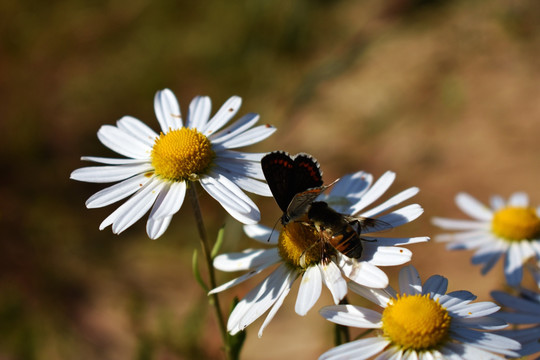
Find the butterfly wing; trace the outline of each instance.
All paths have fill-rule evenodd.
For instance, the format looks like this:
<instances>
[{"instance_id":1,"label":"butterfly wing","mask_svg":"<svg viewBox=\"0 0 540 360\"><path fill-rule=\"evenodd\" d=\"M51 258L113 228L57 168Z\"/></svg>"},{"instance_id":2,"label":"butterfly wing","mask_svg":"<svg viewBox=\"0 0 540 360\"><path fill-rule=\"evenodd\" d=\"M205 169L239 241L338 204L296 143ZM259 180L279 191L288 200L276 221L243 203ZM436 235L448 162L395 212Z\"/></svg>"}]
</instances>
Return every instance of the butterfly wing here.
<instances>
[{"instance_id":1,"label":"butterfly wing","mask_svg":"<svg viewBox=\"0 0 540 360\"><path fill-rule=\"evenodd\" d=\"M295 165L293 160L288 153L281 151L275 151L264 156L261 160L261 164L264 176L277 203L281 210L285 213L295 193L291 194L290 188L292 183L295 181L294 172Z\"/></svg>"}]
</instances>

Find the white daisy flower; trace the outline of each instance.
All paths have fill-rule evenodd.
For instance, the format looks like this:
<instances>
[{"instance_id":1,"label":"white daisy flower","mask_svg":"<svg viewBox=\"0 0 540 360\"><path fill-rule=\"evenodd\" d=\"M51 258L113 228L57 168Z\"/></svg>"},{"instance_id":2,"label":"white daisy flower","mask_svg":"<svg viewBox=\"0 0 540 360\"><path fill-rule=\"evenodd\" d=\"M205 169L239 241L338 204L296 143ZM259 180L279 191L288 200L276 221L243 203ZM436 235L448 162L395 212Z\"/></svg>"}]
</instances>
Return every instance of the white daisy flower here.
<instances>
[{"instance_id":1,"label":"white daisy flower","mask_svg":"<svg viewBox=\"0 0 540 360\"><path fill-rule=\"evenodd\" d=\"M289 222L279 234L270 228L260 225L246 225L244 229L247 235L264 244L278 245L268 249L248 249L241 253L221 254L214 259L214 266L221 271L248 271L247 273L211 291L215 293L228 289L258 274L268 268L277 265L276 269L240 301L231 314L227 325L229 333L234 334L244 329L268 310L271 309L259 332L259 336L281 306L296 279L302 277L295 307L296 314L304 315L310 310L319 298L323 284L329 289L336 304L347 294L346 277L366 286L385 288L388 284L388 277L378 266L400 265L409 261L413 253L407 249L395 246L427 241L429 237L397 238L378 238L362 235L363 252L359 259L352 259L331 248L325 248L319 233L313 227L301 222ZM391 208L412 197L418 192L418 188L409 188L379 205L359 214L360 211L374 202L388 189L395 179L394 172L386 172L374 185L372 174L358 172L343 177L333 187L329 195L321 197L342 214L354 214L358 216L375 217L387 223L392 227L397 227L414 220L422 214L423 209L416 204L406 206L389 213Z\"/></svg>"},{"instance_id":2,"label":"white daisy flower","mask_svg":"<svg viewBox=\"0 0 540 360\"><path fill-rule=\"evenodd\" d=\"M492 302L469 303L477 298L469 291L457 291L446 294L448 282L446 278L438 275L431 276L423 285L414 266L406 266L400 271L399 278L400 294L390 287L383 289L367 288L354 283L349 283L350 289L385 309L381 313L367 308L351 305L328 306L320 310L320 314L331 322L345 326L361 328L380 329L377 336L358 340L335 347L322 355L318 360L327 359L367 359L378 354L377 359L429 360L436 359L468 359L472 360L485 359L505 359L490 352L516 357L521 344L513 340L496 334L477 330L496 330L506 326L506 322L490 316L501 308Z\"/></svg>"},{"instance_id":3,"label":"white daisy flower","mask_svg":"<svg viewBox=\"0 0 540 360\"><path fill-rule=\"evenodd\" d=\"M521 289L520 296L513 296L504 292L496 291L492 292L492 296L497 302L508 310L497 313L497 317L514 325L527 325L528 327L510 330L505 330L498 332L502 335L509 337L518 341L522 344L522 348L519 352L519 356L525 356L540 352L540 294L525 289Z\"/></svg>"},{"instance_id":4,"label":"white daisy flower","mask_svg":"<svg viewBox=\"0 0 540 360\"><path fill-rule=\"evenodd\" d=\"M89 208L103 207L132 196L101 223L100 230L112 224L113 233L119 234L137 221L152 207L146 227L150 238L155 239L162 235L167 228L173 215L181 208L189 182L196 181L236 219L247 224L256 224L260 218L260 213L256 205L241 189L264 196L272 196L259 165L263 154L238 152L230 150L256 143L270 136L276 130L271 125L264 125L252 128L259 118L258 114L251 113L244 116L230 126L218 132L237 112L241 104L241 98L237 96L230 97L211 119L211 100L207 97L196 97L191 102L186 122L184 127L177 98L169 89L157 92L154 101L155 111L161 130L159 135L138 119L126 116L117 121L117 126L105 125L98 130L98 138L105 146L128 158L115 159L96 157L82 157L82 159L106 165L81 168L72 172L71 178L80 181L101 183L120 182L104 189L90 197L85 204Z\"/></svg>"},{"instance_id":5,"label":"white daisy flower","mask_svg":"<svg viewBox=\"0 0 540 360\"><path fill-rule=\"evenodd\" d=\"M456 196L456 205L465 213L474 219L472 220L458 220L434 217L433 224L446 230L455 230L460 232L449 234L437 235L436 240L449 242L448 249L477 249L472 259L472 264L483 264L482 274L487 273L503 254L505 258L504 269L507 283L512 286L518 286L522 280L523 266L529 259L540 260L540 225L539 208L530 207L527 194L520 192L513 194L506 203L500 196L492 196L490 209L471 196L465 193L461 193Z\"/></svg>"}]
</instances>

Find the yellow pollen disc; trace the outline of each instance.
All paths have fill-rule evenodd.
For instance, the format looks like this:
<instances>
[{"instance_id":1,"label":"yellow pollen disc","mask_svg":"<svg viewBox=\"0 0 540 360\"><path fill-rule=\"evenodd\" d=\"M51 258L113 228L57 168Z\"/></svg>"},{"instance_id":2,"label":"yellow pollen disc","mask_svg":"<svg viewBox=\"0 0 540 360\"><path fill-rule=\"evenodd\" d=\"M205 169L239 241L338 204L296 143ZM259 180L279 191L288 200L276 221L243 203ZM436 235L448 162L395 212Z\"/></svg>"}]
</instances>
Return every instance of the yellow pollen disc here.
<instances>
[{"instance_id":1,"label":"yellow pollen disc","mask_svg":"<svg viewBox=\"0 0 540 360\"><path fill-rule=\"evenodd\" d=\"M500 210L495 213L492 222L492 232L500 237L510 241L531 240L537 238L540 234L540 219L534 209L529 207L507 207Z\"/></svg>"},{"instance_id":2,"label":"yellow pollen disc","mask_svg":"<svg viewBox=\"0 0 540 360\"><path fill-rule=\"evenodd\" d=\"M299 268L305 268L321 261L322 252L320 243L320 238L315 228L305 225L300 222L291 222L283 227L278 240L278 248L280 256L288 263Z\"/></svg>"},{"instance_id":3,"label":"yellow pollen disc","mask_svg":"<svg viewBox=\"0 0 540 360\"><path fill-rule=\"evenodd\" d=\"M393 343L405 349L412 349L418 351L431 349L436 347L447 339L451 322L451 318L446 309L441 306L438 301L433 300L427 295L402 295L390 302L383 312L382 317L382 328L385 336Z\"/></svg>"},{"instance_id":4,"label":"yellow pollen disc","mask_svg":"<svg viewBox=\"0 0 540 360\"><path fill-rule=\"evenodd\" d=\"M155 170L156 175L168 180L174 181L193 180L206 170L215 156L208 138L195 129L181 128L182 129L173 130L166 134L161 133L159 138L157 138L153 147L151 155L151 163Z\"/></svg>"}]
</instances>

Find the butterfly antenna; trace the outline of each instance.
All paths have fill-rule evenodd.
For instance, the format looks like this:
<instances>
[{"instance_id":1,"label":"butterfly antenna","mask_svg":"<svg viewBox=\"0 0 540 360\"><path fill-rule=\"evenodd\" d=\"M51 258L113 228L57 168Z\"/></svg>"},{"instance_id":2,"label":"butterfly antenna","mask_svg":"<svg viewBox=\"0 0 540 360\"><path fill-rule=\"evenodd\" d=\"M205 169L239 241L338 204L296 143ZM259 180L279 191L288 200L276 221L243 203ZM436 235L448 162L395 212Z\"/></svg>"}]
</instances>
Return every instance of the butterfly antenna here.
<instances>
[{"instance_id":1,"label":"butterfly antenna","mask_svg":"<svg viewBox=\"0 0 540 360\"><path fill-rule=\"evenodd\" d=\"M273 227L272 226L272 230L267 240L267 242L270 242L271 237L277 225L280 220L279 218L275 223Z\"/></svg>"}]
</instances>

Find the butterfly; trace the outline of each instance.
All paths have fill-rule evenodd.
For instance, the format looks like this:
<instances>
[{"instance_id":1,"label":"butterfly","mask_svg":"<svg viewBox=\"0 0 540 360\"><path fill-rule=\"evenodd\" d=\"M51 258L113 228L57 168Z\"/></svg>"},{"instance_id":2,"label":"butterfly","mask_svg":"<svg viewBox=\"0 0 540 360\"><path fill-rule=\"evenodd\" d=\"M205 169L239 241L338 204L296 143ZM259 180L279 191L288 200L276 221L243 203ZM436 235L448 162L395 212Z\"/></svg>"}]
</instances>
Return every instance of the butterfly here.
<instances>
[{"instance_id":1,"label":"butterfly","mask_svg":"<svg viewBox=\"0 0 540 360\"><path fill-rule=\"evenodd\" d=\"M323 186L322 172L316 159L307 153L302 153L292 156L283 151L274 151L264 156L261 161L262 170L271 191L278 205L283 212L281 219L282 226L297 219L306 213L311 205L317 197L333 183L327 186Z\"/></svg>"}]
</instances>

